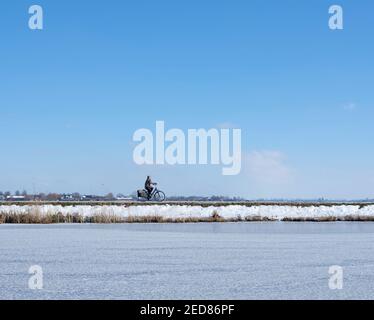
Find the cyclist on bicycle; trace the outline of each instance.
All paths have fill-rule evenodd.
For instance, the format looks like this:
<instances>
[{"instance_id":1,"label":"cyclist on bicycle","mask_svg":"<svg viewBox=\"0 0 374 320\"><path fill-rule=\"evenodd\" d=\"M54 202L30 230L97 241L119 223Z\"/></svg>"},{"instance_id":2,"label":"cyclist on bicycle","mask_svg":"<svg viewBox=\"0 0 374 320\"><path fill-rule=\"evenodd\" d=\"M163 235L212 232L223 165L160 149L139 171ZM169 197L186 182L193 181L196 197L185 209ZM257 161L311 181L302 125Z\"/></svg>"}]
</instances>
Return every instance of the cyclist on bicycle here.
<instances>
[{"instance_id":1,"label":"cyclist on bicycle","mask_svg":"<svg viewBox=\"0 0 374 320\"><path fill-rule=\"evenodd\" d=\"M153 191L154 189L153 185L154 186L158 184L154 182L153 183L150 176L147 176L147 178L145 182L145 189L148 193L148 199L150 199Z\"/></svg>"}]
</instances>

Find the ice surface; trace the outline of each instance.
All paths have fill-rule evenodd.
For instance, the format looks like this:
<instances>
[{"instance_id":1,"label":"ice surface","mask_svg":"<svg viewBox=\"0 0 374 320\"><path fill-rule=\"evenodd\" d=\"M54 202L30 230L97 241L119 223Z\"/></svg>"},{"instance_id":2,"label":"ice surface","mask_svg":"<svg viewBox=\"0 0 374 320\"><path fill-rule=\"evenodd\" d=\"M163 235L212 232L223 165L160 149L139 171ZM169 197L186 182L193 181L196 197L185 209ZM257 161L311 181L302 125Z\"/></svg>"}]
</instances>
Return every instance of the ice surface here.
<instances>
[{"instance_id":1,"label":"ice surface","mask_svg":"<svg viewBox=\"0 0 374 320\"><path fill-rule=\"evenodd\" d=\"M157 224L131 224L109 225L86 224L82 225L0 225L0 299L6 299L374 299L374 223L368 222L363 223L347 222L317 223L256 222L248 223ZM344 271L344 286L342 291L331 291L328 286L329 275L328 270L331 265L341 265ZM28 289L29 267L36 264L44 269L44 290L32 290Z\"/></svg>"}]
</instances>

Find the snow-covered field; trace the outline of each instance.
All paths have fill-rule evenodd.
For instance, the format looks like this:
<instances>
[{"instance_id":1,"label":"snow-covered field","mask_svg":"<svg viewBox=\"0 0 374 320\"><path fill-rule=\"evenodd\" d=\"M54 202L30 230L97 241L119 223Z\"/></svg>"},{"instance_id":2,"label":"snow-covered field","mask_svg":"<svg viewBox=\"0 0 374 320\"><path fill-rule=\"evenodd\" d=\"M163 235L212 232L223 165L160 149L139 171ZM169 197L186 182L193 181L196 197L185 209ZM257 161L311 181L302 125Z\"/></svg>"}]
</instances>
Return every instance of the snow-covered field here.
<instances>
[{"instance_id":1,"label":"snow-covered field","mask_svg":"<svg viewBox=\"0 0 374 320\"><path fill-rule=\"evenodd\" d=\"M0 205L0 214L27 214L52 215L56 214L69 215L79 215L85 217L91 217L97 215L105 215L116 216L125 218L132 217L157 216L165 218L210 218L215 212L220 217L226 219L243 219L255 217L260 218L266 218L274 220L308 218L346 217L349 216L374 218L374 205L362 206L356 205L310 206L270 205L247 206L243 205L213 206L204 207L197 205L171 205L167 204L153 205L136 205L132 206L118 205L85 205L67 206L42 204L44 205Z\"/></svg>"}]
</instances>

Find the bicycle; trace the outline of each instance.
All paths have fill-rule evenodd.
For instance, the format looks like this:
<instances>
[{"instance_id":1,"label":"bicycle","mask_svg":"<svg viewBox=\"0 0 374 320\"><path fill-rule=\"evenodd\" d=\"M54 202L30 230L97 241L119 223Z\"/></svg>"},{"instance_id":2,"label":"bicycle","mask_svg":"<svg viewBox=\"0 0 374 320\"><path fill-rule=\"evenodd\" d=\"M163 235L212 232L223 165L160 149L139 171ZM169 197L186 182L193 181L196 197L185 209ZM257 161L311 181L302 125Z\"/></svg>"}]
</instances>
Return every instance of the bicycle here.
<instances>
[{"instance_id":1,"label":"bicycle","mask_svg":"<svg viewBox=\"0 0 374 320\"><path fill-rule=\"evenodd\" d=\"M157 188L155 186L150 195L146 190L138 190L138 198L144 199L150 201L154 201L161 202L165 200L166 198L165 193Z\"/></svg>"}]
</instances>

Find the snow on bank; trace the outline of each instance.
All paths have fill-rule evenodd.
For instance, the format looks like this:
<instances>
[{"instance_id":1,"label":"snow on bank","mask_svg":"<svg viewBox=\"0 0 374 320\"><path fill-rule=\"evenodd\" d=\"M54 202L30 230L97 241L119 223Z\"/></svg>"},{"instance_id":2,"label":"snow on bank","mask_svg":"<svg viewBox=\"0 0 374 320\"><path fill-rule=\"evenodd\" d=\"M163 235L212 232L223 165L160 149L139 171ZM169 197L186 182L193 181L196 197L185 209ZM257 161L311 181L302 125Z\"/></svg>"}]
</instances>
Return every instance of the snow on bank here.
<instances>
[{"instance_id":1,"label":"snow on bank","mask_svg":"<svg viewBox=\"0 0 374 320\"><path fill-rule=\"evenodd\" d=\"M131 206L101 205L92 206L86 205L69 206L51 205L0 205L0 214L17 214L38 213L42 215L49 214L56 214L71 215L78 214L82 216L87 217L98 215L112 215L126 218L127 217L159 216L165 218L204 218L211 217L215 211L221 217L227 219L252 217L258 217L279 220L286 218L296 219L297 218L336 217L336 218L348 216L374 217L374 205L365 206L361 208L357 205L311 206L300 207L284 205L270 205L248 206L240 205L214 206L204 207L196 205L174 205L162 204L160 205L141 205Z\"/></svg>"}]
</instances>

